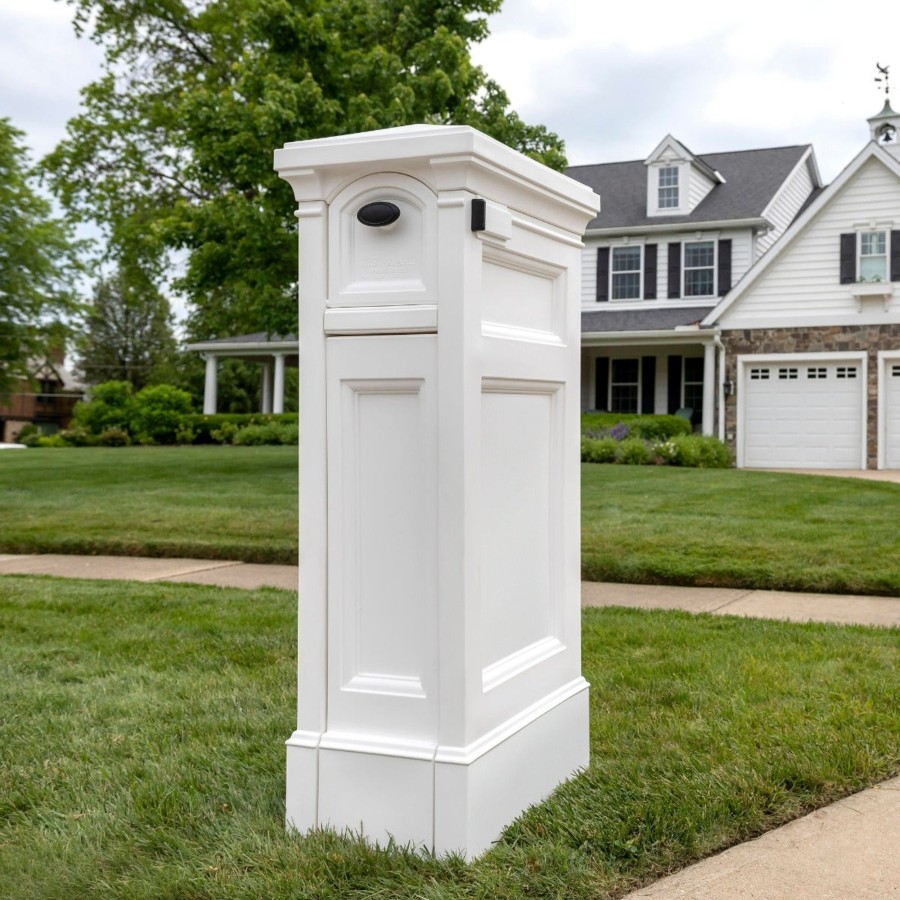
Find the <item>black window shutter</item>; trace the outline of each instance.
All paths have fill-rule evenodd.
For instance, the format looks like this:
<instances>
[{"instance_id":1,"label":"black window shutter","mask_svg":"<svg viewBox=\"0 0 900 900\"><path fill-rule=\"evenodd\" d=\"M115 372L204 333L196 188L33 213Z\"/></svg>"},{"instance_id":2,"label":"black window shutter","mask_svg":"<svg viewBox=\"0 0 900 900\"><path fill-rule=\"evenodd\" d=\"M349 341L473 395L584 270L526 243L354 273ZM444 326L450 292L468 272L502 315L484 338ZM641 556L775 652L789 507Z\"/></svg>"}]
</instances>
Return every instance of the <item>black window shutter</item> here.
<instances>
[{"instance_id":1,"label":"black window shutter","mask_svg":"<svg viewBox=\"0 0 900 900\"><path fill-rule=\"evenodd\" d=\"M610 247L599 247L597 253L596 299L599 302L604 302L609 300L609 281Z\"/></svg>"},{"instance_id":2,"label":"black window shutter","mask_svg":"<svg viewBox=\"0 0 900 900\"><path fill-rule=\"evenodd\" d=\"M670 243L668 246L668 299L677 299L681 297L681 243Z\"/></svg>"},{"instance_id":3,"label":"black window shutter","mask_svg":"<svg viewBox=\"0 0 900 900\"><path fill-rule=\"evenodd\" d=\"M656 356L644 356L641 362L641 399L640 412L644 414L650 414L654 413L655 399Z\"/></svg>"},{"instance_id":4,"label":"black window shutter","mask_svg":"<svg viewBox=\"0 0 900 900\"><path fill-rule=\"evenodd\" d=\"M856 251L857 237L855 233L845 233L840 235L840 283L845 284L854 283L856 280Z\"/></svg>"},{"instance_id":5,"label":"black window shutter","mask_svg":"<svg viewBox=\"0 0 900 900\"><path fill-rule=\"evenodd\" d=\"M668 355L668 414L674 414L681 406L681 398L682 376L683 359L681 355Z\"/></svg>"},{"instance_id":6,"label":"black window shutter","mask_svg":"<svg viewBox=\"0 0 900 900\"><path fill-rule=\"evenodd\" d=\"M890 280L893 282L900 281L900 231L891 231L890 236Z\"/></svg>"},{"instance_id":7,"label":"black window shutter","mask_svg":"<svg viewBox=\"0 0 900 900\"><path fill-rule=\"evenodd\" d=\"M657 295L657 244L646 244L644 250L644 299L656 299ZM897 245L900 246L900 240Z\"/></svg>"},{"instance_id":8,"label":"black window shutter","mask_svg":"<svg viewBox=\"0 0 900 900\"><path fill-rule=\"evenodd\" d=\"M595 409L607 412L609 403L609 371L610 369L608 357L597 357L595 361Z\"/></svg>"},{"instance_id":9,"label":"black window shutter","mask_svg":"<svg viewBox=\"0 0 900 900\"><path fill-rule=\"evenodd\" d=\"M718 296L723 296L731 289L732 275L732 239L719 239L718 244Z\"/></svg>"}]
</instances>

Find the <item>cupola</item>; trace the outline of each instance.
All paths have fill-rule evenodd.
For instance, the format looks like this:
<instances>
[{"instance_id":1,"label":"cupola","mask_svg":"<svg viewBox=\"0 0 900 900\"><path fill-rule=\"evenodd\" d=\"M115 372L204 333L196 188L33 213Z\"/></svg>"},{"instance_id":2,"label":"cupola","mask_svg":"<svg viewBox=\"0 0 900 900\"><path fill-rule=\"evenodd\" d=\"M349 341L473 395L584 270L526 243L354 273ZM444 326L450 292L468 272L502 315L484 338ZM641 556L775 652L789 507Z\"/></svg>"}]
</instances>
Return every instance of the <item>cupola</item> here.
<instances>
[{"instance_id":1,"label":"cupola","mask_svg":"<svg viewBox=\"0 0 900 900\"><path fill-rule=\"evenodd\" d=\"M870 138L881 146L896 158L900 159L900 148L897 143L900 139L900 115L891 108L889 97L889 66L883 66L876 64L878 74L874 81L881 83L885 98L884 106L880 112L867 120L870 127Z\"/></svg>"}]
</instances>

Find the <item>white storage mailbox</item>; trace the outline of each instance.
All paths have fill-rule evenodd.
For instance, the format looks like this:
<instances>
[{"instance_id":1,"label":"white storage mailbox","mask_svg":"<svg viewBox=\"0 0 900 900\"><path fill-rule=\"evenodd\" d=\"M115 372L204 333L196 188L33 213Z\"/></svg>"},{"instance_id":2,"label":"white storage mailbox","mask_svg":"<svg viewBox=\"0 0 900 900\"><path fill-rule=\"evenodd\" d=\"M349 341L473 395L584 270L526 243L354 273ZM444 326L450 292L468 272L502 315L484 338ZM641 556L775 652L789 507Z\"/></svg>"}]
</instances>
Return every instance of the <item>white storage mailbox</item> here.
<instances>
[{"instance_id":1,"label":"white storage mailbox","mask_svg":"<svg viewBox=\"0 0 900 900\"><path fill-rule=\"evenodd\" d=\"M298 727L287 743L287 819L300 831L320 825L359 831L375 841L415 842L437 852L460 850L470 857L488 848L509 822L588 762L588 685L580 673L579 379L581 234L600 205L594 192L465 126L413 126L286 145L275 153L275 169L294 187L300 223L300 547Z\"/></svg>"}]
</instances>

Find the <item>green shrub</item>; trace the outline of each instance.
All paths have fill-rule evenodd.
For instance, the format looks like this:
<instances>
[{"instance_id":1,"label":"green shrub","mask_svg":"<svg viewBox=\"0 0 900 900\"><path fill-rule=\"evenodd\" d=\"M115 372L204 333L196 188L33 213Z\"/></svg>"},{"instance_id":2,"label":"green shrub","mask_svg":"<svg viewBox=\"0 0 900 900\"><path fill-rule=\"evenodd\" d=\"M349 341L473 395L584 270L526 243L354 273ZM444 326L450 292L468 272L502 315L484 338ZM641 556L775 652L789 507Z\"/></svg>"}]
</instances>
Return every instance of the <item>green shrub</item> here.
<instances>
[{"instance_id":1,"label":"green shrub","mask_svg":"<svg viewBox=\"0 0 900 900\"><path fill-rule=\"evenodd\" d=\"M27 445L32 447L47 448L58 448L72 446L66 440L62 432L51 435L39 435L34 443Z\"/></svg>"},{"instance_id":2,"label":"green shrub","mask_svg":"<svg viewBox=\"0 0 900 900\"><path fill-rule=\"evenodd\" d=\"M654 462L654 457L649 447L645 441L639 438L626 438L618 443L616 448L615 461L620 464L631 465L646 465Z\"/></svg>"},{"instance_id":3,"label":"green shrub","mask_svg":"<svg viewBox=\"0 0 900 900\"><path fill-rule=\"evenodd\" d=\"M131 443L131 439L128 433L122 429L118 428L110 428L102 432L97 439L97 444L101 446L114 447L129 446Z\"/></svg>"},{"instance_id":4,"label":"green shrub","mask_svg":"<svg viewBox=\"0 0 900 900\"><path fill-rule=\"evenodd\" d=\"M143 388L134 398L133 413L129 429L132 436L142 443L152 443L169 444L176 442L179 432L185 427L191 427L186 419L191 412L191 397L187 392L170 385L156 385Z\"/></svg>"},{"instance_id":5,"label":"green shrub","mask_svg":"<svg viewBox=\"0 0 900 900\"><path fill-rule=\"evenodd\" d=\"M232 422L224 422L221 427L210 432L210 436L215 443L224 444L229 444L233 443L235 437L240 430L238 425Z\"/></svg>"},{"instance_id":6,"label":"green shrub","mask_svg":"<svg viewBox=\"0 0 900 900\"><path fill-rule=\"evenodd\" d=\"M15 440L19 443L21 443L28 447L35 447L39 446L39 441L42 435L41 429L33 423L28 423L21 428Z\"/></svg>"},{"instance_id":7,"label":"green shrub","mask_svg":"<svg viewBox=\"0 0 900 900\"><path fill-rule=\"evenodd\" d=\"M69 429L65 429L50 437L57 437L61 439L62 444L54 444L51 446L60 446L83 447L92 446L96 445L98 436L89 431L77 424L72 425Z\"/></svg>"},{"instance_id":8,"label":"green shrub","mask_svg":"<svg viewBox=\"0 0 900 900\"><path fill-rule=\"evenodd\" d=\"M598 463L611 463L615 461L616 453L618 446L618 441L611 437L595 439L583 437L581 441L581 457L583 462Z\"/></svg>"},{"instance_id":9,"label":"green shrub","mask_svg":"<svg viewBox=\"0 0 900 900\"><path fill-rule=\"evenodd\" d=\"M648 440L664 440L677 435L688 434L692 432L691 424L684 418L672 415L643 415L597 412L582 413L582 432L590 436L600 436L620 426L625 426L628 430L628 437L638 437Z\"/></svg>"},{"instance_id":10,"label":"green shrub","mask_svg":"<svg viewBox=\"0 0 900 900\"><path fill-rule=\"evenodd\" d=\"M76 403L73 412L73 426L93 435L100 435L106 430L114 428L126 431L130 429L134 403L133 387L128 381L110 381L91 388L88 400Z\"/></svg>"},{"instance_id":11,"label":"green shrub","mask_svg":"<svg viewBox=\"0 0 900 900\"><path fill-rule=\"evenodd\" d=\"M732 462L731 454L727 446L714 437L701 435L686 435L673 438L671 443L675 446L674 456L670 461L672 465L687 467L710 468L729 468Z\"/></svg>"},{"instance_id":12,"label":"green shrub","mask_svg":"<svg viewBox=\"0 0 900 900\"><path fill-rule=\"evenodd\" d=\"M248 446L297 444L299 427L295 424L271 422L263 425L249 425L238 430L233 439L234 445Z\"/></svg>"},{"instance_id":13,"label":"green shrub","mask_svg":"<svg viewBox=\"0 0 900 900\"><path fill-rule=\"evenodd\" d=\"M222 413L220 414L193 414L187 417L187 422L195 433L194 443L200 444L217 443L230 443L238 429L247 425L260 425L274 422L296 424L298 420L298 413L265 414L261 413L242 414Z\"/></svg>"}]
</instances>

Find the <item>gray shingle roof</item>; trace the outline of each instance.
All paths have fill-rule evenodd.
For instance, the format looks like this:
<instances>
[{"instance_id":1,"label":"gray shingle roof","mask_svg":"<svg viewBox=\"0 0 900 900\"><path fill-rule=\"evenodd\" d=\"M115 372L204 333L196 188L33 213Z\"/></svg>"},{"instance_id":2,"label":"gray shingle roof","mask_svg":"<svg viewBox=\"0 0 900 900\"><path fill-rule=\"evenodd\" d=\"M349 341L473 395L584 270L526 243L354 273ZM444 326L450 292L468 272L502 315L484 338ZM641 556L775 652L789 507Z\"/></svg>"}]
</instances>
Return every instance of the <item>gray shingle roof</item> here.
<instances>
[{"instance_id":1,"label":"gray shingle roof","mask_svg":"<svg viewBox=\"0 0 900 900\"><path fill-rule=\"evenodd\" d=\"M710 311L711 306L639 309L616 309L605 306L601 309L582 310L582 333L650 331L670 329L700 322Z\"/></svg>"},{"instance_id":2,"label":"gray shingle roof","mask_svg":"<svg viewBox=\"0 0 900 900\"><path fill-rule=\"evenodd\" d=\"M647 168L642 160L570 167L566 172L572 178L590 187L601 196L602 208L600 214L588 224L587 229L627 227L643 227L665 224L687 224L759 217L810 145L798 145L785 147L698 155L697 159L719 172L726 180L726 184L716 184L690 215L647 217Z\"/></svg>"}]
</instances>

